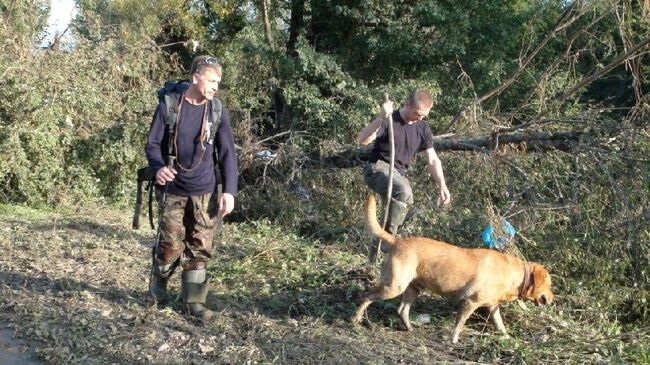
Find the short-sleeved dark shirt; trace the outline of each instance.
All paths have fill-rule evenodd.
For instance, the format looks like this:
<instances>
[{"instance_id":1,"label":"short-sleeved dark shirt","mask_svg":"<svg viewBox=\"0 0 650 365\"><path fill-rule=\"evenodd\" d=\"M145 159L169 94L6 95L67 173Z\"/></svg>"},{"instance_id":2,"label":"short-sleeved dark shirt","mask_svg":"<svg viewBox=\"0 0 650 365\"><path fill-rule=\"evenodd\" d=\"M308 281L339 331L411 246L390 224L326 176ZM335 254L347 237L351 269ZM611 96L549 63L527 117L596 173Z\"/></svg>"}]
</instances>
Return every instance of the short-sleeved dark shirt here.
<instances>
[{"instance_id":1,"label":"short-sleeved dark shirt","mask_svg":"<svg viewBox=\"0 0 650 365\"><path fill-rule=\"evenodd\" d=\"M433 147L433 134L426 120L422 120L411 124L405 123L397 109L392 114L395 145L395 167L401 174L405 175L407 170L414 155L419 152ZM383 122L377 132L377 136L372 150L370 154L369 161L373 163L379 160L390 162L390 148L388 128L388 122Z\"/></svg>"}]
</instances>

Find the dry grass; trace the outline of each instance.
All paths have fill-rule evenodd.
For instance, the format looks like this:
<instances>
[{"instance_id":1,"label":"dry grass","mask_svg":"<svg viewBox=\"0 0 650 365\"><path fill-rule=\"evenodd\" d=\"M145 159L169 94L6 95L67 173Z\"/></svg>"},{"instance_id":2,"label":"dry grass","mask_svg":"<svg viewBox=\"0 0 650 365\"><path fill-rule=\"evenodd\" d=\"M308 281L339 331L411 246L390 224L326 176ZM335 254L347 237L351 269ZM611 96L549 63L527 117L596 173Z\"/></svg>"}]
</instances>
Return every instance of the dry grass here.
<instances>
[{"instance_id":1,"label":"dry grass","mask_svg":"<svg viewBox=\"0 0 650 365\"><path fill-rule=\"evenodd\" d=\"M43 361L53 364L209 364L220 363L341 364L364 363L372 364L491 363L515 364L532 363L641 363L649 357L647 346L650 336L647 328L625 333L603 308L587 305L591 293L560 293L557 306L542 310L535 308L524 311L511 304L502 310L511 337L500 336L480 314L470 319L458 345L451 345L448 335L453 322L454 310L444 299L422 296L413 306L413 316L424 313L432 315L431 323L418 326L412 333L401 331L395 308L398 302L394 300L373 304L363 325L351 327L346 320L352 313L361 290L373 280L360 270L366 260L357 243L329 244L280 230L264 221L225 225L224 241L217 248L211 270L214 277L208 305L219 314L213 322L202 325L178 313L178 298L165 308L150 308L146 294L152 231L131 232L129 213L101 208L73 213L45 213L6 206L1 210L0 231L0 320L29 345ZM177 294L179 289L177 275L170 290Z\"/></svg>"}]
</instances>

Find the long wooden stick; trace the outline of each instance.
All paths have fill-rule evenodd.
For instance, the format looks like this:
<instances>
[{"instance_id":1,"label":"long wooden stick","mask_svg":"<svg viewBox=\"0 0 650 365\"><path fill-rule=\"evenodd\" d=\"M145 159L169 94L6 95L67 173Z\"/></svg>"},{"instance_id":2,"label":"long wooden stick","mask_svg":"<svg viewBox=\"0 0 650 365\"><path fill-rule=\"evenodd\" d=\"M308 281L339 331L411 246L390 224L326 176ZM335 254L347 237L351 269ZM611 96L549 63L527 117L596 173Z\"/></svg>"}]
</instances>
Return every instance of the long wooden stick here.
<instances>
[{"instance_id":1,"label":"long wooden stick","mask_svg":"<svg viewBox=\"0 0 650 365\"><path fill-rule=\"evenodd\" d=\"M394 138L393 123L392 112L387 116L388 122L388 129L390 149L390 160L388 182L388 186L386 194L386 202L382 227L385 231L388 219L390 206L392 197L393 180L394 170L395 151ZM374 257L375 261L379 255L381 247L381 240L378 240ZM388 93L385 93L385 98L384 102L389 101L389 97Z\"/></svg>"}]
</instances>

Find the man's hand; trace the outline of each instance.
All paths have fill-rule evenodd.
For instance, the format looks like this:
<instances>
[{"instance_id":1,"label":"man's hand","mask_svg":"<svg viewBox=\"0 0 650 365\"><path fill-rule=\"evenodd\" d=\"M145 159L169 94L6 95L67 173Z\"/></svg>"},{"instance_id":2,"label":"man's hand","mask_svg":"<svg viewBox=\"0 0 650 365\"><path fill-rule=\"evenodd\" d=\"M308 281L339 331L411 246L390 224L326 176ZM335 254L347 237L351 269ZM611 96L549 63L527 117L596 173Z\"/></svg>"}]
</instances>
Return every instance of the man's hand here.
<instances>
[{"instance_id":1,"label":"man's hand","mask_svg":"<svg viewBox=\"0 0 650 365\"><path fill-rule=\"evenodd\" d=\"M164 185L168 182L171 182L174 178L177 172L175 169L165 166L161 168L156 172L155 180L156 178L156 184L163 186Z\"/></svg>"},{"instance_id":2,"label":"man's hand","mask_svg":"<svg viewBox=\"0 0 650 365\"><path fill-rule=\"evenodd\" d=\"M224 217L231 212L234 208L234 196L229 193L222 193L220 198L219 201L219 216Z\"/></svg>"},{"instance_id":3,"label":"man's hand","mask_svg":"<svg viewBox=\"0 0 650 365\"><path fill-rule=\"evenodd\" d=\"M387 100L382 104L381 111L381 116L384 118L388 118L393 112L393 105L392 101L388 100Z\"/></svg>"},{"instance_id":4,"label":"man's hand","mask_svg":"<svg viewBox=\"0 0 650 365\"><path fill-rule=\"evenodd\" d=\"M450 203L451 199L451 195L446 186L444 186L439 189L439 192L438 205L446 205Z\"/></svg>"},{"instance_id":5,"label":"man's hand","mask_svg":"<svg viewBox=\"0 0 650 365\"><path fill-rule=\"evenodd\" d=\"M387 97L381 107L381 109L377 116L371 123L362 129L357 138L358 143L363 146L367 145L375 141L378 130L393 112L393 103Z\"/></svg>"}]
</instances>

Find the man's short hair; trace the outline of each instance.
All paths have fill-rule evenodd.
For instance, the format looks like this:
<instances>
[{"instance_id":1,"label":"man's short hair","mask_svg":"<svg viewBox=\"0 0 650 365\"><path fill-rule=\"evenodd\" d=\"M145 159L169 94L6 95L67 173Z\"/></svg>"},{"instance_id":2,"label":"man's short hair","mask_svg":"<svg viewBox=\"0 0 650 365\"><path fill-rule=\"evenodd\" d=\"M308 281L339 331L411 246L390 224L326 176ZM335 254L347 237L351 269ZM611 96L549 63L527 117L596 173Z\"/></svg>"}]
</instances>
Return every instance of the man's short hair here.
<instances>
[{"instance_id":1,"label":"man's short hair","mask_svg":"<svg viewBox=\"0 0 650 365\"><path fill-rule=\"evenodd\" d=\"M197 73L201 74L205 69L212 69L220 75L222 71L222 67L217 58L207 55L202 55L194 58L190 69L190 75Z\"/></svg>"},{"instance_id":2,"label":"man's short hair","mask_svg":"<svg viewBox=\"0 0 650 365\"><path fill-rule=\"evenodd\" d=\"M422 107L431 108L433 105L433 97L429 91L423 90L417 90L410 94L408 101L411 107L417 107L415 108Z\"/></svg>"}]
</instances>

